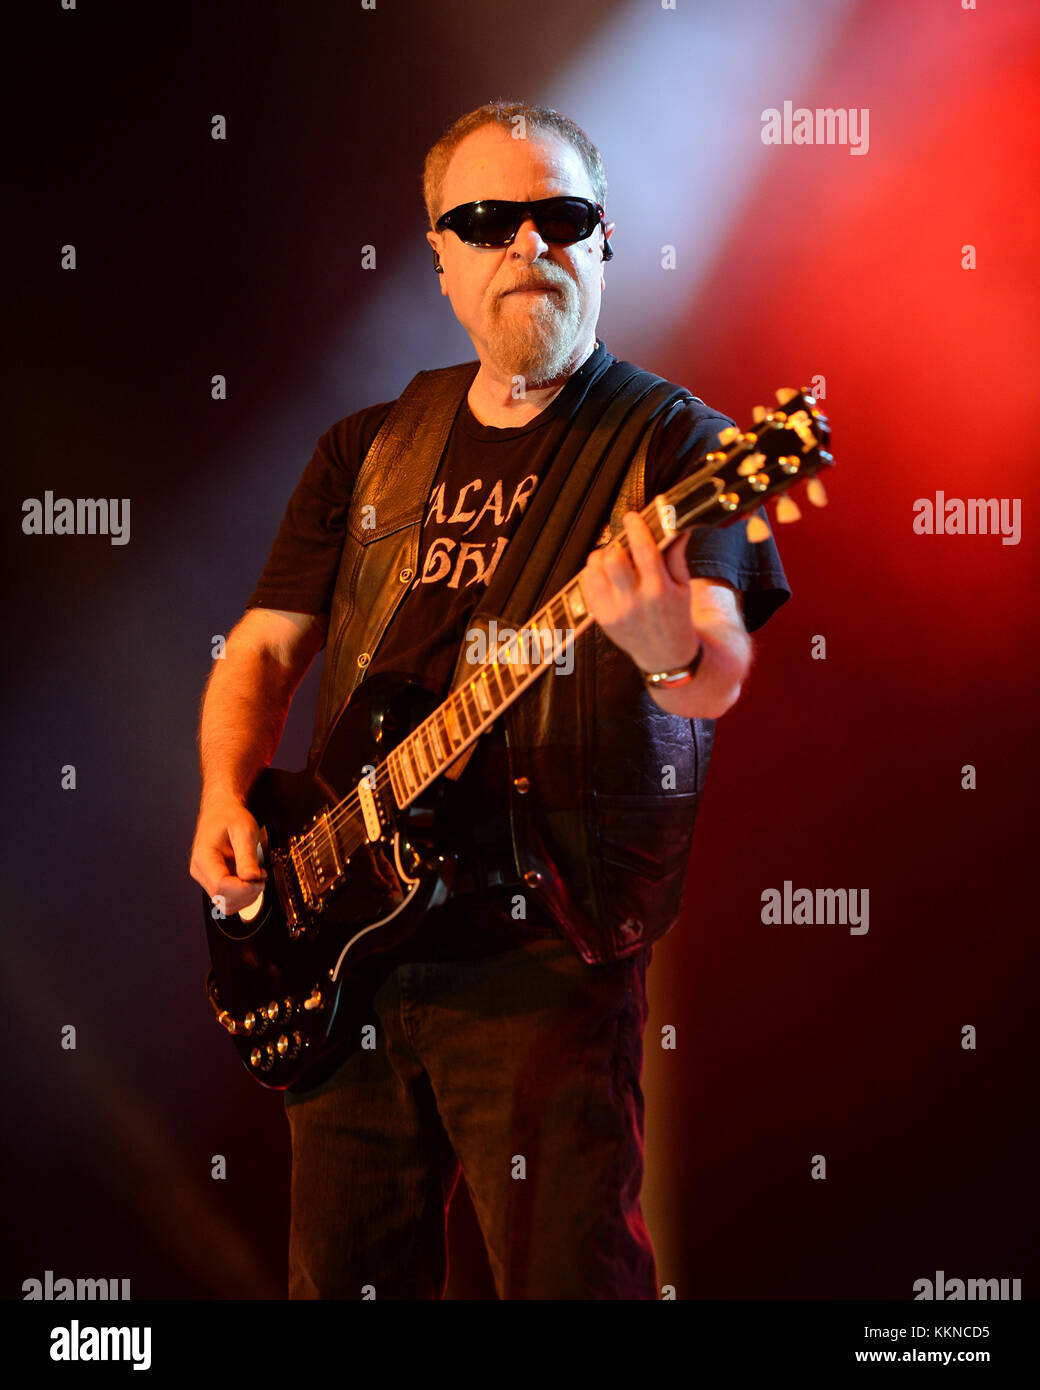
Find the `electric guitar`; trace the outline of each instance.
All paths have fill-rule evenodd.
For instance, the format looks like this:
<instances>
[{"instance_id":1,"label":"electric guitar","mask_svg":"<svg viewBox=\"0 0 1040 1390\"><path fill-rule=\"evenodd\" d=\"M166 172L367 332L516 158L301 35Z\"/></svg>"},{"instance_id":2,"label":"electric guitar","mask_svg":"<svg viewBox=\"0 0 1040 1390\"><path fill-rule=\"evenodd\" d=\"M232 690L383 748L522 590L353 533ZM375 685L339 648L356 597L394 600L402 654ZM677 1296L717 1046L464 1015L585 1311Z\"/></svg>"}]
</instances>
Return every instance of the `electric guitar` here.
<instances>
[{"instance_id":1,"label":"electric guitar","mask_svg":"<svg viewBox=\"0 0 1040 1390\"><path fill-rule=\"evenodd\" d=\"M308 769L297 774L269 769L260 774L247 803L261 830L257 852L268 878L255 900L238 913L226 913L220 898L204 898L211 966L206 989L218 1021L231 1037L251 1075L266 1088L281 1089L314 1085L357 1039L358 1010L364 996L361 963L412 935L428 911L448 899L458 858L438 812L456 784L440 776L562 653L594 622L575 578L438 705L419 682L384 672L363 682L346 702ZM652 501L641 514L661 550L686 529L730 524L776 495L776 521L795 521L800 513L787 490L806 479L809 502L822 506L827 501L817 474L830 465L829 426L807 389L777 391L778 409L756 408L749 432L728 426L694 473ZM747 520L749 539L762 541L770 532L761 516Z\"/></svg>"}]
</instances>

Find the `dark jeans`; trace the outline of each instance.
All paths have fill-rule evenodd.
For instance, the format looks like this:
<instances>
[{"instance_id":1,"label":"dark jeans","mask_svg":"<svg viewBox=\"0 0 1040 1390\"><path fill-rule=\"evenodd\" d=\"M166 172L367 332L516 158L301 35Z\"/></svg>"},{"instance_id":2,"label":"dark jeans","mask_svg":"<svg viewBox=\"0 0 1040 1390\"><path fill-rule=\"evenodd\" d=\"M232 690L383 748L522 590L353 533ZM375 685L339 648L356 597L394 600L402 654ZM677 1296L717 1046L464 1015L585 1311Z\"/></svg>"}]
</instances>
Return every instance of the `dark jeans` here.
<instances>
[{"instance_id":1,"label":"dark jeans","mask_svg":"<svg viewBox=\"0 0 1040 1390\"><path fill-rule=\"evenodd\" d=\"M461 1168L483 1234L498 1295L504 1299L657 1299L655 1261L639 1202L643 1171L642 1037L647 1015L645 975L652 947L616 964L586 966L566 939L541 924L512 923L505 911L482 903L480 921L451 901L429 917L431 931L408 945L408 959L388 967L371 1000L376 1048L356 1050L327 1080L306 1093L285 1095L293 1152L289 1298L360 1299L369 1285L378 1299L438 1299L447 1280L446 1214Z\"/></svg>"}]
</instances>

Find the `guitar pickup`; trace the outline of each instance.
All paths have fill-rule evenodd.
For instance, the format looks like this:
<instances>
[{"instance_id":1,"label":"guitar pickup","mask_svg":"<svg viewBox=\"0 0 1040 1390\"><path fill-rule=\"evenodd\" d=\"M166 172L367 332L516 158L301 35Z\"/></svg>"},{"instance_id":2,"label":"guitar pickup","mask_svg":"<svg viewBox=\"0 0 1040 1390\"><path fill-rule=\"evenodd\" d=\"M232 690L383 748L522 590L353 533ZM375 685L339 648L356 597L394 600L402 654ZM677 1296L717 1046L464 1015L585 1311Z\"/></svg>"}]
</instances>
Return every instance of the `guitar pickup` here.
<instances>
[{"instance_id":1,"label":"guitar pickup","mask_svg":"<svg viewBox=\"0 0 1040 1390\"><path fill-rule=\"evenodd\" d=\"M361 808L368 840L373 842L381 838L383 830L376 797L368 777L366 776L360 780L357 786L357 792Z\"/></svg>"}]
</instances>

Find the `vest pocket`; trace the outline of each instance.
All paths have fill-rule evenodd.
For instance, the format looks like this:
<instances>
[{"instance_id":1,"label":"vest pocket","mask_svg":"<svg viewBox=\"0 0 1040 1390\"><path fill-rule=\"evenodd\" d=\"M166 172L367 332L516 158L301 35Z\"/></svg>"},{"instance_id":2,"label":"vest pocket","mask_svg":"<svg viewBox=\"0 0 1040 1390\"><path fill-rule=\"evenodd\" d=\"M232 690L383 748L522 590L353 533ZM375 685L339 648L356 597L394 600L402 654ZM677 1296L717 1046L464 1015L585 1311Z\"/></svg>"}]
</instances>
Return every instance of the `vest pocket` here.
<instances>
[{"instance_id":1,"label":"vest pocket","mask_svg":"<svg viewBox=\"0 0 1040 1390\"><path fill-rule=\"evenodd\" d=\"M673 791L656 794L595 794L593 804L600 858L604 865L612 865L652 881L660 881L687 865L699 797L696 792Z\"/></svg>"},{"instance_id":2,"label":"vest pocket","mask_svg":"<svg viewBox=\"0 0 1040 1390\"><path fill-rule=\"evenodd\" d=\"M627 794L599 794L594 800L599 856L594 870L598 875L599 911L603 926L610 934L612 955L618 959L661 937L679 917L698 799L696 792L673 792L647 795Z\"/></svg>"}]
</instances>

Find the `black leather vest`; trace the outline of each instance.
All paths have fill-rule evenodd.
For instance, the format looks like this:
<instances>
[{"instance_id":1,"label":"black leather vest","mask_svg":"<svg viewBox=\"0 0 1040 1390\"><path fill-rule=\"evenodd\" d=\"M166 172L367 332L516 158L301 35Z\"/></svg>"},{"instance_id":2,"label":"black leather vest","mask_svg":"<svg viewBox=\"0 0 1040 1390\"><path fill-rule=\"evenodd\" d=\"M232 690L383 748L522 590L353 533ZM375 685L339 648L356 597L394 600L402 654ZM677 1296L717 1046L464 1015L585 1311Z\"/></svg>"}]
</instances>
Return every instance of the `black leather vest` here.
<instances>
[{"instance_id":1,"label":"black leather vest","mask_svg":"<svg viewBox=\"0 0 1040 1390\"><path fill-rule=\"evenodd\" d=\"M714 721L669 716L653 701L631 659L594 626L575 642L573 672L563 675L553 667L502 714L509 757L509 806L514 855L519 873L587 963L606 962L633 953L666 933L678 918L696 816L714 738ZM469 363L419 374L409 389L422 386L423 422L419 430L392 434L368 454L352 498L331 610L312 749L314 755L343 704L367 674L381 639L417 570L423 515L451 423L479 364ZM617 495L609 520L610 533L622 532L624 513L645 508L645 438Z\"/></svg>"}]
</instances>

